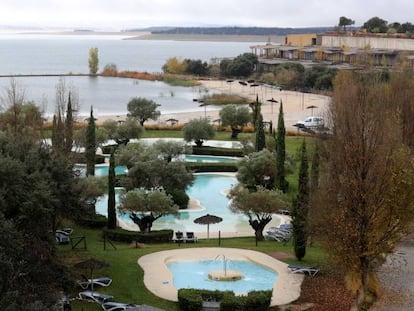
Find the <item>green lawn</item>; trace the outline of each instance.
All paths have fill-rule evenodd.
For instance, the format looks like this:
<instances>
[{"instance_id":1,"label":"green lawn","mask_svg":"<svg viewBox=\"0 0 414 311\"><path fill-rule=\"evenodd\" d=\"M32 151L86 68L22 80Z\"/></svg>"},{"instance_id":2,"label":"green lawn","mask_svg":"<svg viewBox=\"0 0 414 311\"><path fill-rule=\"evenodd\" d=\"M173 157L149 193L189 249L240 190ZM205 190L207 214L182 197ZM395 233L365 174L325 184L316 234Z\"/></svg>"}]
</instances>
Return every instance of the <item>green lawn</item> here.
<instances>
[{"instance_id":1,"label":"green lawn","mask_svg":"<svg viewBox=\"0 0 414 311\"><path fill-rule=\"evenodd\" d=\"M155 296L146 289L143 280L143 271L137 263L137 260L142 256L151 253L159 251L178 248L203 247L218 247L218 239L212 239L209 240L203 239L194 244L183 244L179 245L174 243L162 244L146 245L142 248L135 248L135 245L131 245L123 243L114 243L117 249L115 251L110 245L105 251L101 234L101 230L94 230L73 226L74 230L73 236L85 236L87 243L87 250L72 250L70 245L59 246L59 255L62 259L69 267L75 279L79 277L81 273L88 274L90 271L85 271L77 270L72 267L74 263L93 257L104 261L110 264L109 268L94 271L94 277L105 276L111 277L113 281L109 287L96 289L100 292L110 294L114 296L116 301L144 304L151 305L166 310L179 310L177 303L167 301ZM293 247L290 243L286 245L272 241L265 241L259 242L257 247L253 236L242 238L231 238L221 239L221 247L240 248L254 250L265 253L276 252L283 252L292 254ZM318 246L314 247L308 247L306 257L301 263L304 265L323 264L326 258ZM73 310L86 310L95 311L101 310L99 306L93 303L89 303L78 301L73 302ZM71 296L76 296L80 289L74 286ZM293 259L285 261L289 263L298 263Z\"/></svg>"}]
</instances>

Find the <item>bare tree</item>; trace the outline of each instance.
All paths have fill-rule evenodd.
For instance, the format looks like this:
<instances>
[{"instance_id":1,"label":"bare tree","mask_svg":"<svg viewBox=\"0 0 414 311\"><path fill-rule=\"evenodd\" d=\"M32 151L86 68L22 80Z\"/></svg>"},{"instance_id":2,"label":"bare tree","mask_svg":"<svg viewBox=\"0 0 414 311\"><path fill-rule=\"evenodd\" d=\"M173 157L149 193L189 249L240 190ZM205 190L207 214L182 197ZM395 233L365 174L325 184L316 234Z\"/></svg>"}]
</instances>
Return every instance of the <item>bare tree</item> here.
<instances>
[{"instance_id":1,"label":"bare tree","mask_svg":"<svg viewBox=\"0 0 414 311\"><path fill-rule=\"evenodd\" d=\"M20 111L22 106L24 102L25 94L24 89L20 87L17 81L13 78L11 78L9 88L7 88L5 92L6 94L5 98L3 98L3 110L9 110L12 114L12 122L13 132L15 133L17 132L18 122Z\"/></svg>"},{"instance_id":2,"label":"bare tree","mask_svg":"<svg viewBox=\"0 0 414 311\"><path fill-rule=\"evenodd\" d=\"M318 203L313 205L311 214L317 224L313 232L318 232L331 258L345 270L347 287L356 295L351 310L358 310L369 301L368 297L376 295L378 286L377 278L375 274L376 267L383 262L384 255L392 251L399 240L408 231L414 217L414 164L408 148L403 144L401 117L397 103L393 102L390 82L381 80L379 75L371 73L362 73L340 72L335 80L333 98L330 111L333 125L333 134L325 145L326 149L322 153L322 162L320 193Z\"/></svg>"}]
</instances>

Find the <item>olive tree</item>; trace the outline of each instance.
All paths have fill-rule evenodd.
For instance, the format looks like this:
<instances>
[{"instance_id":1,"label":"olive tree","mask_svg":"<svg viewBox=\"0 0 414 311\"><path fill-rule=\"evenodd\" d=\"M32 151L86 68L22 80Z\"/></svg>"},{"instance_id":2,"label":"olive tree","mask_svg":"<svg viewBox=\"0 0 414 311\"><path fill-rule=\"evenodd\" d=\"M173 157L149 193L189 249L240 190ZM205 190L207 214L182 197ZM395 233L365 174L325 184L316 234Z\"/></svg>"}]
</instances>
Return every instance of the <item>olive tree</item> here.
<instances>
[{"instance_id":1,"label":"olive tree","mask_svg":"<svg viewBox=\"0 0 414 311\"><path fill-rule=\"evenodd\" d=\"M178 211L178 206L174 204L173 198L164 191L156 190L151 191L143 190L136 190L134 191L129 191L121 195L120 199L121 203L119 207L119 210L124 213L130 213L131 220L139 227L141 232L151 232L153 222L165 215L170 214L176 214Z\"/></svg>"},{"instance_id":2,"label":"olive tree","mask_svg":"<svg viewBox=\"0 0 414 311\"><path fill-rule=\"evenodd\" d=\"M183 128L183 132L184 140L188 142L194 141L197 147L201 147L204 141L205 140L212 139L215 135L216 130L214 126L210 124L208 120L204 118L198 119L193 119L186 123Z\"/></svg>"},{"instance_id":3,"label":"olive tree","mask_svg":"<svg viewBox=\"0 0 414 311\"><path fill-rule=\"evenodd\" d=\"M236 139L239 133L242 131L244 126L251 121L251 117L250 112L248 107L245 106L227 105L220 110L219 115L221 119L221 124L224 126L230 126L232 131L231 138Z\"/></svg>"},{"instance_id":4,"label":"olive tree","mask_svg":"<svg viewBox=\"0 0 414 311\"><path fill-rule=\"evenodd\" d=\"M276 167L276 163L274 155L267 149L264 149L259 152L255 152L250 154L239 161L238 167L238 171L236 176L239 182L244 185L244 187L251 190L255 190L259 186L267 189L271 189L274 187Z\"/></svg>"},{"instance_id":5,"label":"olive tree","mask_svg":"<svg viewBox=\"0 0 414 311\"><path fill-rule=\"evenodd\" d=\"M258 187L257 190L252 192L248 189L239 184L237 187L232 188L228 196L231 200L229 205L232 212L245 214L249 219L249 224L255 231L255 238L260 241L264 239L263 234L263 230L268 223L272 220L272 214L276 213L278 209L286 209L288 205L286 196L281 191L275 190L269 190L262 187Z\"/></svg>"},{"instance_id":6,"label":"olive tree","mask_svg":"<svg viewBox=\"0 0 414 311\"><path fill-rule=\"evenodd\" d=\"M158 119L161 114L161 112L157 109L159 105L155 102L141 97L134 97L129 101L127 105L128 113L128 117L133 117L139 120L141 126L143 126L146 121L150 119L154 120L154 121Z\"/></svg>"}]
</instances>

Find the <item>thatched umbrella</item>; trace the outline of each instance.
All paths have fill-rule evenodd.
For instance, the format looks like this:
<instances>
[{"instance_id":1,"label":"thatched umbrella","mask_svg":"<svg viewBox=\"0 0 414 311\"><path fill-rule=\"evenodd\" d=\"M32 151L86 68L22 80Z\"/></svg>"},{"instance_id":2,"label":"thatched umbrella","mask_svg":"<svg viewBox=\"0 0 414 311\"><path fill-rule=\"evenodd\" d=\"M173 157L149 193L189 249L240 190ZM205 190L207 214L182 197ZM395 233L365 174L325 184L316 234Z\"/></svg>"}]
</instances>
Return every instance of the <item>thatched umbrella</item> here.
<instances>
[{"instance_id":1,"label":"thatched umbrella","mask_svg":"<svg viewBox=\"0 0 414 311\"><path fill-rule=\"evenodd\" d=\"M74 268L81 269L90 269L90 278L93 279L93 271L96 269L100 269L105 268L110 266L109 264L103 261L95 259L96 258L91 258L74 264ZM93 282L92 284L92 291L93 289Z\"/></svg>"},{"instance_id":2,"label":"thatched umbrella","mask_svg":"<svg viewBox=\"0 0 414 311\"><path fill-rule=\"evenodd\" d=\"M319 108L318 107L314 105L311 105L305 108L310 109L311 109L311 116L313 116L313 109Z\"/></svg>"},{"instance_id":3,"label":"thatched umbrella","mask_svg":"<svg viewBox=\"0 0 414 311\"><path fill-rule=\"evenodd\" d=\"M271 103L271 114L273 114L273 105L274 103L278 103L279 102L272 97L271 99L265 100Z\"/></svg>"},{"instance_id":4,"label":"thatched umbrella","mask_svg":"<svg viewBox=\"0 0 414 311\"><path fill-rule=\"evenodd\" d=\"M172 125L176 125L174 124L178 123L179 120L174 118L169 118L171 119L167 119L166 122L170 122L171 124Z\"/></svg>"},{"instance_id":5,"label":"thatched umbrella","mask_svg":"<svg viewBox=\"0 0 414 311\"><path fill-rule=\"evenodd\" d=\"M205 215L195 219L194 222L195 223L205 225L207 225L207 238L209 238L209 225L211 224L215 224L221 222L223 219L220 217L213 215L207 214Z\"/></svg>"}]
</instances>

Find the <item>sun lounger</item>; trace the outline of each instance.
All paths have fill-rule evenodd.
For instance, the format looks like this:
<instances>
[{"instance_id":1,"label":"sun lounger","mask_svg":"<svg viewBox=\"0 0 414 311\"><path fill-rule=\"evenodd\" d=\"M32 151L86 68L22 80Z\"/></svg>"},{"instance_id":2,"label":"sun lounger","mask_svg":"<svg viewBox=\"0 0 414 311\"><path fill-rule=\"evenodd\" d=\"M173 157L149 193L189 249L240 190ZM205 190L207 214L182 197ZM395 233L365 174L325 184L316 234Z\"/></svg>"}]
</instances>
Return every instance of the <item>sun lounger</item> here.
<instances>
[{"instance_id":1,"label":"sun lounger","mask_svg":"<svg viewBox=\"0 0 414 311\"><path fill-rule=\"evenodd\" d=\"M113 296L96 292L94 291L88 291L90 290L86 291L79 292L78 297L78 299L87 301L91 302L95 302L99 304L102 304L109 301L113 299Z\"/></svg>"},{"instance_id":2,"label":"sun lounger","mask_svg":"<svg viewBox=\"0 0 414 311\"><path fill-rule=\"evenodd\" d=\"M185 242L192 242L196 243L197 242L197 238L194 234L194 232L186 232Z\"/></svg>"},{"instance_id":3,"label":"sun lounger","mask_svg":"<svg viewBox=\"0 0 414 311\"><path fill-rule=\"evenodd\" d=\"M177 231L176 230L175 235L174 241L177 243L181 243L185 242L185 238L184 237L183 232Z\"/></svg>"},{"instance_id":4,"label":"sun lounger","mask_svg":"<svg viewBox=\"0 0 414 311\"><path fill-rule=\"evenodd\" d=\"M301 273L312 276L316 276L319 272L320 270L316 267L310 267L295 265L288 265L288 268L291 273Z\"/></svg>"},{"instance_id":5,"label":"sun lounger","mask_svg":"<svg viewBox=\"0 0 414 311\"><path fill-rule=\"evenodd\" d=\"M291 233L290 232L274 231L268 231L266 237L266 239L278 241L276 242L284 242L289 241L291 237Z\"/></svg>"},{"instance_id":6,"label":"sun lounger","mask_svg":"<svg viewBox=\"0 0 414 311\"><path fill-rule=\"evenodd\" d=\"M69 244L70 242L70 233L67 232L62 230L56 230L55 233L55 239L58 244Z\"/></svg>"},{"instance_id":7,"label":"sun lounger","mask_svg":"<svg viewBox=\"0 0 414 311\"><path fill-rule=\"evenodd\" d=\"M112 302L106 302L102 304L102 306L103 310L108 311L121 311L129 309L138 307L139 306L135 304L131 304L116 302Z\"/></svg>"},{"instance_id":8,"label":"sun lounger","mask_svg":"<svg viewBox=\"0 0 414 311\"><path fill-rule=\"evenodd\" d=\"M105 287L109 286L112 282L112 279L108 277L102 277L90 279L86 278L83 274L82 276L82 280L78 280L77 282L79 286L83 289L87 289L88 287L94 286L100 286Z\"/></svg>"}]
</instances>

